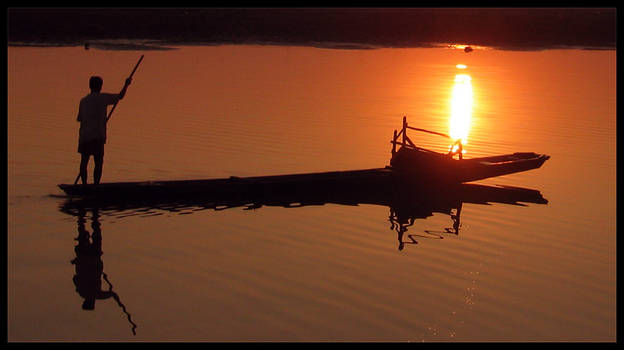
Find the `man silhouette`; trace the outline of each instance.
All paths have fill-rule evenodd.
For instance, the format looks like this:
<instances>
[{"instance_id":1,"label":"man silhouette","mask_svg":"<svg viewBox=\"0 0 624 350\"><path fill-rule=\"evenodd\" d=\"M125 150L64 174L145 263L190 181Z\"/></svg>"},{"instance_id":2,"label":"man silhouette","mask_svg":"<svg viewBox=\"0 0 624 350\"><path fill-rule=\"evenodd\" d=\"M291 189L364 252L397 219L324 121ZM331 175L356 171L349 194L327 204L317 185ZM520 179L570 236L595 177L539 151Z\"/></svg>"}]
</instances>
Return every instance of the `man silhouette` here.
<instances>
[{"instance_id":1,"label":"man silhouette","mask_svg":"<svg viewBox=\"0 0 624 350\"><path fill-rule=\"evenodd\" d=\"M106 141L107 106L115 104L124 97L127 89L131 82L131 78L127 79L123 88L119 94L101 93L103 82L102 78L98 76L92 76L89 81L89 85L91 92L80 100L79 109L77 119L80 123L78 151L81 155L80 170L80 176L83 185L87 183L87 167L91 154L94 158L95 165L94 170L94 184L99 184L102 174L104 151L104 145Z\"/></svg>"}]
</instances>

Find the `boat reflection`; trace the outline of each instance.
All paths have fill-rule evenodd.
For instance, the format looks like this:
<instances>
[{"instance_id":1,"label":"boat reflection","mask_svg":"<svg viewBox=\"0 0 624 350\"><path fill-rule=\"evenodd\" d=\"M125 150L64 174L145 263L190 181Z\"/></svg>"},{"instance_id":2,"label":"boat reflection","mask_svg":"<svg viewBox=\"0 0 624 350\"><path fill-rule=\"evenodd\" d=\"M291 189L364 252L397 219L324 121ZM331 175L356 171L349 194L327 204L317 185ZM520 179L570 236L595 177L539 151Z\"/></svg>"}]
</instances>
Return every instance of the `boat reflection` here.
<instances>
[{"instance_id":1,"label":"boat reflection","mask_svg":"<svg viewBox=\"0 0 624 350\"><path fill-rule=\"evenodd\" d=\"M72 279L76 288L76 292L84 299L82 305L83 310L95 310L96 300L114 299L121 308L131 325L131 332L135 335L137 326L132 320L130 315L127 311L125 306L121 301L119 295L113 291L113 286L104 270L104 265L102 259L102 234L99 210L96 208L91 208L91 233L86 229L87 217L87 209L82 208L78 208L76 212L78 236L73 240L78 241L74 249L76 256L70 263L75 266L75 274ZM102 277L108 285L108 290L102 290Z\"/></svg>"},{"instance_id":2,"label":"boat reflection","mask_svg":"<svg viewBox=\"0 0 624 350\"><path fill-rule=\"evenodd\" d=\"M390 215L391 229L397 231L398 249L403 250L405 244L418 244L416 237L442 239L444 234L451 234L458 235L461 227L461 212L464 203L480 204L500 203L504 204L524 206L524 203L547 204L548 202L538 190L507 186L492 186L476 184L459 184L451 186L435 186L424 188L406 188L400 195L395 197L390 205ZM426 230L421 233L407 235L408 242L404 240L404 236L410 226L414 225L415 219L423 219L433 216L434 212L449 215L452 223L452 227L446 227L441 231Z\"/></svg>"},{"instance_id":3,"label":"boat reflection","mask_svg":"<svg viewBox=\"0 0 624 350\"><path fill-rule=\"evenodd\" d=\"M67 199L61 206L61 212L78 216L87 209L119 218L130 216L152 216L167 213L189 214L203 210L222 210L230 208L258 209L264 206L274 206L288 208L333 204L353 206L362 205L378 205L388 207L390 211L389 220L391 224L391 229L396 231L400 250L407 244L417 244L416 237L441 238L441 234L459 235L461 210L464 203L480 204L499 203L518 205L525 203L545 204L549 203L538 190L506 186L492 186L468 183L468 184L439 185L431 184L425 185L380 181L374 186L342 182L339 186L294 186L290 184L273 185L269 187L210 195L203 195L199 198L185 197L178 200L170 198L165 200L155 199L117 202L110 200ZM404 242L404 235L417 219L426 219L436 213L449 214L453 225L439 232L425 230L425 234L409 234Z\"/></svg>"},{"instance_id":4,"label":"boat reflection","mask_svg":"<svg viewBox=\"0 0 624 350\"><path fill-rule=\"evenodd\" d=\"M400 212L396 212L396 209L391 207L390 212L389 220L391 223L391 230L395 230L397 232L398 246L398 250L403 250L405 244L419 244L415 237L432 238L442 239L443 237L440 233L449 233L459 235L461 209L463 202L459 201L455 208L449 208L447 213L450 217L453 223L452 228L444 228L444 232L436 232L429 230L422 231L427 235L419 234L408 234L407 237L410 241L406 242L402 239L409 226L414 225L415 220L421 217L412 216L408 213ZM433 210L430 214L433 215ZM441 209L436 211L441 211Z\"/></svg>"},{"instance_id":5,"label":"boat reflection","mask_svg":"<svg viewBox=\"0 0 624 350\"><path fill-rule=\"evenodd\" d=\"M201 198L193 198L186 195L180 199L158 200L154 199L116 202L112 200L67 199L60 206L61 212L77 217L77 243L74 248L76 256L71 262L75 267L74 283L79 294L84 300L82 306L86 310L94 310L96 300L114 299L126 316L134 336L137 327L106 274L102 258L102 226L100 220L101 214L118 218L129 216L150 216L171 213L188 214L203 210L222 210L230 208L258 209L264 206L276 206L288 208L333 204L353 206L362 205L378 205L388 207L390 212L388 219L391 224L390 229L397 232L398 250L403 250L406 244L418 244L417 238L431 238L442 239L444 234L458 235L461 227L460 219L463 203L479 204L502 203L513 205L527 205L522 203L548 204L548 202L538 190L504 186L491 186L475 184L435 185L400 184L396 182L380 181L375 185L343 182L339 185L313 186L308 187L282 183L249 191L222 192L209 196L203 194ZM440 231L425 230L421 233L407 234L408 229L418 219L426 219L436 213L450 215L452 226ZM102 278L108 285L108 290L102 290ZM90 218L91 232L86 229Z\"/></svg>"}]
</instances>

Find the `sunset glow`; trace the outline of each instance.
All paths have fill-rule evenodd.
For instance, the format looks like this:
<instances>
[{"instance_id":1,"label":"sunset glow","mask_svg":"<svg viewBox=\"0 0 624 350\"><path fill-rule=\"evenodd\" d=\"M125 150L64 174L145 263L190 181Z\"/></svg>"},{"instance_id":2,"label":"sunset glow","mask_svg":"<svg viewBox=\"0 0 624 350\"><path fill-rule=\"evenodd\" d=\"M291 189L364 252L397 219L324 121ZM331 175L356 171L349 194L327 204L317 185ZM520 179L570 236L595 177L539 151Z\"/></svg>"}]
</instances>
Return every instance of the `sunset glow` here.
<instances>
[{"instance_id":1,"label":"sunset glow","mask_svg":"<svg viewBox=\"0 0 624 350\"><path fill-rule=\"evenodd\" d=\"M473 94L470 75L464 74L459 74L455 76L455 80L452 92L451 104L450 131L450 135L454 140L461 139L462 145L466 144L470 127L473 101Z\"/></svg>"}]
</instances>

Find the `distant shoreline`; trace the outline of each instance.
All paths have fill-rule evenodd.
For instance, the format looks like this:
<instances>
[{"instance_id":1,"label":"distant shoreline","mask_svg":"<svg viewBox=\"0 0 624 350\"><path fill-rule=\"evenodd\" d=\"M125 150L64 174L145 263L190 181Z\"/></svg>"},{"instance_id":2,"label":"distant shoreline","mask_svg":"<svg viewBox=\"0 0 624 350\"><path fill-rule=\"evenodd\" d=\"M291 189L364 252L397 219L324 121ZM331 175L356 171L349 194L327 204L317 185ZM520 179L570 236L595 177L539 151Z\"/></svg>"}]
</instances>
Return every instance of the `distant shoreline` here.
<instances>
[{"instance_id":1,"label":"distant shoreline","mask_svg":"<svg viewBox=\"0 0 624 350\"><path fill-rule=\"evenodd\" d=\"M93 8L9 8L8 13L8 46L78 46L93 42L101 49L165 50L172 46L197 45L273 45L306 46L341 49L440 47L448 43L474 45L503 50L537 50L571 48L597 50L616 50L616 8L573 8L551 9L532 8L522 9L488 8L449 9L443 8L304 8L240 8L159 9L141 8L137 9Z\"/></svg>"},{"instance_id":2,"label":"distant shoreline","mask_svg":"<svg viewBox=\"0 0 624 350\"><path fill-rule=\"evenodd\" d=\"M372 45L353 43L327 42L326 43L316 42L263 42L259 41L227 42L223 41L217 42L199 42L191 41L187 42L181 41L161 41L163 42L137 40L119 39L113 39L109 40L97 40L54 42L10 42L6 44L10 47L36 47L40 48L49 47L83 47L96 50L124 50L147 51L159 51L174 50L184 46L210 46L241 45L311 47L323 49L348 50L368 50L383 49L434 48L453 48L453 44L449 43L426 43L408 46L394 46ZM577 46L555 45L547 47L526 45L527 46L513 46L481 47L485 49L516 51L568 50L607 51L616 51L616 46Z\"/></svg>"}]
</instances>

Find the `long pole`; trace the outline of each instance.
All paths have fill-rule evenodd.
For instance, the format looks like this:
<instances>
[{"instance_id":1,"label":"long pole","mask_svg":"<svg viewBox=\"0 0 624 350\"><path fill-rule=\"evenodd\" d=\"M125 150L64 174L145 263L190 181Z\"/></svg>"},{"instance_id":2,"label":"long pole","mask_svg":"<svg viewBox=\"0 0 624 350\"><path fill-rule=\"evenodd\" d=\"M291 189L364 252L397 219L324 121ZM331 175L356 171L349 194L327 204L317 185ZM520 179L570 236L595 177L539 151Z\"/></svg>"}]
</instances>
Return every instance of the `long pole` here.
<instances>
[{"instance_id":1,"label":"long pole","mask_svg":"<svg viewBox=\"0 0 624 350\"><path fill-rule=\"evenodd\" d=\"M138 61L131 73L128 79L131 79L136 71L138 67L142 61L144 57L142 54ZM113 106L110 111L106 119L106 123L111 118L112 114L116 107L119 101L119 99ZM74 182L74 185L76 185L79 179L81 174L79 172Z\"/></svg>"},{"instance_id":2,"label":"long pole","mask_svg":"<svg viewBox=\"0 0 624 350\"><path fill-rule=\"evenodd\" d=\"M438 135L441 136L449 138L451 138L452 137L447 134L441 133L433 131L431 131L424 129L407 126L408 129L412 129L413 130L425 132Z\"/></svg>"},{"instance_id":3,"label":"long pole","mask_svg":"<svg viewBox=\"0 0 624 350\"><path fill-rule=\"evenodd\" d=\"M141 55L141 56L131 73L128 79L131 79L136 71L138 67L142 61L144 57L144 55ZM111 118L112 114L115 109L117 104L118 104L119 100L113 105L113 106L106 119L107 123L110 118Z\"/></svg>"}]
</instances>

